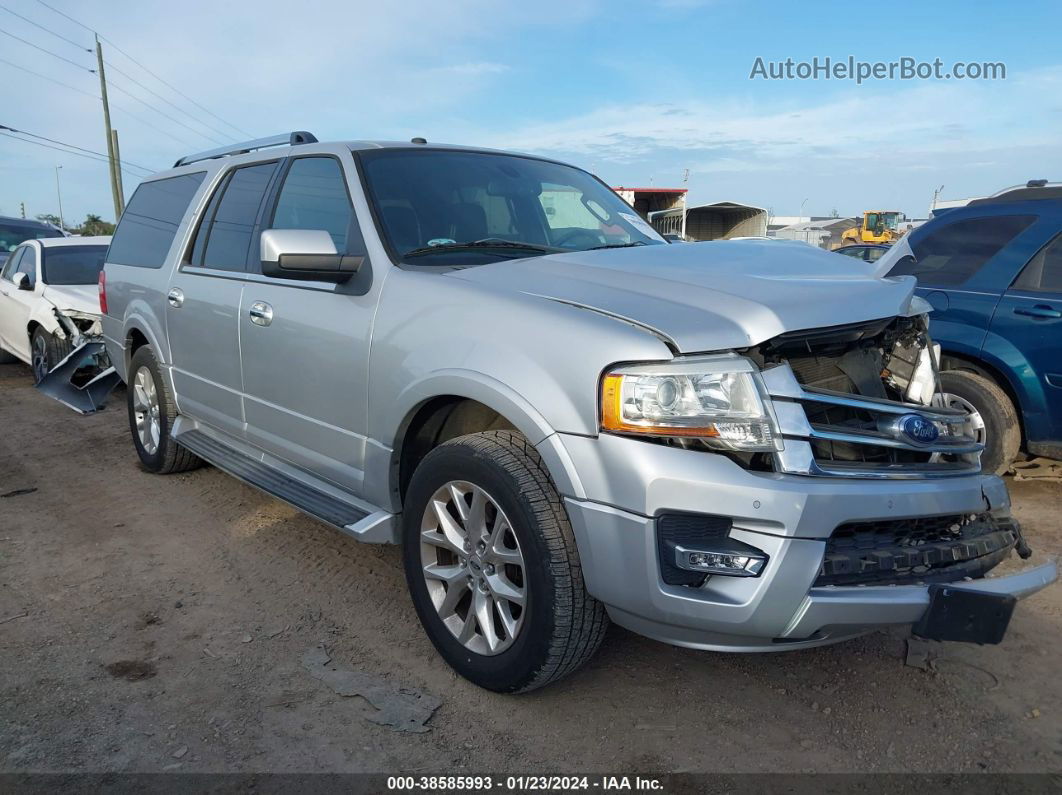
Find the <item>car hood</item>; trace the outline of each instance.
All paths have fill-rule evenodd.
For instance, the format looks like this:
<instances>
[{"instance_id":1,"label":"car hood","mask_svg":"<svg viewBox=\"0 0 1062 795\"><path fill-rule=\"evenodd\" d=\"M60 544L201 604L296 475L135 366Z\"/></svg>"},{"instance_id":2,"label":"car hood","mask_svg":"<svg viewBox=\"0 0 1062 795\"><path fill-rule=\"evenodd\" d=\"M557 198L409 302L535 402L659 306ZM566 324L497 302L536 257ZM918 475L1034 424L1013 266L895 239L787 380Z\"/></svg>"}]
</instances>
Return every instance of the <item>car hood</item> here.
<instances>
[{"instance_id":1,"label":"car hood","mask_svg":"<svg viewBox=\"0 0 1062 795\"><path fill-rule=\"evenodd\" d=\"M70 310L97 316L100 316L99 294L97 285L46 285L43 291L43 297L60 310Z\"/></svg>"},{"instance_id":2,"label":"car hood","mask_svg":"<svg viewBox=\"0 0 1062 795\"><path fill-rule=\"evenodd\" d=\"M550 299L610 315L649 329L666 340L678 351L688 353L748 347L789 331L841 325L910 313L915 280L909 277L881 278L873 265L807 245L783 245L773 241L715 241L691 244L660 245L567 253L500 262L449 272L447 276Z\"/></svg>"}]
</instances>

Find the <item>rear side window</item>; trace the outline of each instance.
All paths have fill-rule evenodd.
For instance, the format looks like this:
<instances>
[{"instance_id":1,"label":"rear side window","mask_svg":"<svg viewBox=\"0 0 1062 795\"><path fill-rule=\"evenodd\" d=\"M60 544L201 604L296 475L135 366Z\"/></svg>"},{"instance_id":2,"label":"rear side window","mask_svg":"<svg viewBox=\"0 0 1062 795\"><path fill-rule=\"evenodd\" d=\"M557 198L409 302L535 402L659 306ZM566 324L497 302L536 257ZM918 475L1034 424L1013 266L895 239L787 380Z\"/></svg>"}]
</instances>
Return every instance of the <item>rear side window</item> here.
<instances>
[{"instance_id":1,"label":"rear side window","mask_svg":"<svg viewBox=\"0 0 1062 795\"><path fill-rule=\"evenodd\" d=\"M963 284L1012 240L1036 220L1036 216L996 216L971 219L940 226L927 232L925 236L911 244L915 259L906 258L898 262L889 275L914 275L923 286L949 287Z\"/></svg>"},{"instance_id":2,"label":"rear side window","mask_svg":"<svg viewBox=\"0 0 1062 795\"><path fill-rule=\"evenodd\" d=\"M110 263L152 268L161 268L190 202L205 177L205 171L143 183L138 187L122 215L112 240L107 259Z\"/></svg>"},{"instance_id":3,"label":"rear side window","mask_svg":"<svg viewBox=\"0 0 1062 795\"><path fill-rule=\"evenodd\" d=\"M1019 289L1057 293L1062 294L1062 235L1058 235L1033 257L1016 280L1013 286Z\"/></svg>"},{"instance_id":4,"label":"rear side window","mask_svg":"<svg viewBox=\"0 0 1062 795\"><path fill-rule=\"evenodd\" d=\"M261 205L277 165L276 161L235 168L219 186L212 198L193 247L191 264L220 270L243 271L247 268L249 253Z\"/></svg>"}]
</instances>

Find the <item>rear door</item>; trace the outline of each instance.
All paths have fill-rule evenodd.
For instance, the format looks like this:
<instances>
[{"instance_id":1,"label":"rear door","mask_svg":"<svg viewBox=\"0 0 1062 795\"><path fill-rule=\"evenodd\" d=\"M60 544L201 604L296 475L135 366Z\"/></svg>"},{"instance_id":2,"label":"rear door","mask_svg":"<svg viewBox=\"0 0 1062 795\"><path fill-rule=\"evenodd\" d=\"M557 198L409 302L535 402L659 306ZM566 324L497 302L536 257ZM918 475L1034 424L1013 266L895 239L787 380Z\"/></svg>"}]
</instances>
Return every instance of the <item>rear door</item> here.
<instances>
[{"instance_id":1,"label":"rear door","mask_svg":"<svg viewBox=\"0 0 1062 795\"><path fill-rule=\"evenodd\" d=\"M261 208L278 166L277 159L235 167L222 177L209 200L191 245L171 282L167 300L167 334L171 347L173 382L180 411L236 436L243 436L242 377L239 334L240 309L253 239Z\"/></svg>"},{"instance_id":2,"label":"rear door","mask_svg":"<svg viewBox=\"0 0 1062 795\"><path fill-rule=\"evenodd\" d=\"M14 274L22 270L21 261L31 247L23 244L15 250L6 261L0 273L0 344L6 350L25 360L29 358L29 345L27 332L28 311L21 296L33 296L33 292L19 291L13 283Z\"/></svg>"},{"instance_id":3,"label":"rear door","mask_svg":"<svg viewBox=\"0 0 1062 795\"><path fill-rule=\"evenodd\" d=\"M367 416L367 365L371 324L379 291L370 292L373 272L366 257L360 270L349 282L338 284L272 278L250 274L244 290L240 327L248 442L357 494L362 492ZM365 247L340 158L329 155L309 155L290 159L261 228L324 230L330 233L338 253L365 256ZM345 158L352 175L353 161Z\"/></svg>"},{"instance_id":4,"label":"rear door","mask_svg":"<svg viewBox=\"0 0 1062 795\"><path fill-rule=\"evenodd\" d=\"M1031 441L1062 443L1062 234L1055 237L1033 256L1001 299L991 324L992 338L1001 341L1011 354L1021 358L1012 364L1016 374L1025 380L1024 389L1032 398L1025 407L1027 431Z\"/></svg>"}]
</instances>

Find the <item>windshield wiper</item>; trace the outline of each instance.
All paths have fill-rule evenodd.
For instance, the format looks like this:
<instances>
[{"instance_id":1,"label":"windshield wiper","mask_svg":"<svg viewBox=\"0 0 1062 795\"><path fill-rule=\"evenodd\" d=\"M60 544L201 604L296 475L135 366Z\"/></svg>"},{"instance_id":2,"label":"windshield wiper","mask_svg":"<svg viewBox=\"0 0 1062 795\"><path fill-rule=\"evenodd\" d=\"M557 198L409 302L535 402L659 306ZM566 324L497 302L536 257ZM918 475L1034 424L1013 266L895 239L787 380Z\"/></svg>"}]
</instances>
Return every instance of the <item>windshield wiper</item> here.
<instances>
[{"instance_id":1,"label":"windshield wiper","mask_svg":"<svg viewBox=\"0 0 1062 795\"><path fill-rule=\"evenodd\" d=\"M584 250L595 250L630 247L641 246L648 245L643 241L634 241L626 243L618 243L601 245L592 247Z\"/></svg>"},{"instance_id":2,"label":"windshield wiper","mask_svg":"<svg viewBox=\"0 0 1062 795\"><path fill-rule=\"evenodd\" d=\"M434 253L481 249L519 249L547 254L556 253L559 249L547 246L525 242L509 241L494 239L484 239L460 243L458 242L419 247L406 252L402 255L404 258L422 256Z\"/></svg>"}]
</instances>

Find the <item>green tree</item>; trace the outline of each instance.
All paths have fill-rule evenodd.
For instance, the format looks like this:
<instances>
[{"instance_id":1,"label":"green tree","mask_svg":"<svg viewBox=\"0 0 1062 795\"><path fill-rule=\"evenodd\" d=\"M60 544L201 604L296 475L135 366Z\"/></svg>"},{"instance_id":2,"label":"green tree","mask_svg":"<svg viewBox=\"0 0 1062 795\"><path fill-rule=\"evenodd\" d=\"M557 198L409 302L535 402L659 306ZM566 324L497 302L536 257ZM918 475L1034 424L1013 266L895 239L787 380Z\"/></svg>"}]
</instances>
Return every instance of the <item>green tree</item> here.
<instances>
[{"instance_id":1,"label":"green tree","mask_svg":"<svg viewBox=\"0 0 1062 795\"><path fill-rule=\"evenodd\" d=\"M98 215L90 213L86 215L85 221L74 231L83 236L112 235L116 225L105 221Z\"/></svg>"},{"instance_id":2,"label":"green tree","mask_svg":"<svg viewBox=\"0 0 1062 795\"><path fill-rule=\"evenodd\" d=\"M60 223L60 219L57 215L45 213L46 214L39 214L35 216L36 220L46 223L48 223L58 228L66 228Z\"/></svg>"}]
</instances>

